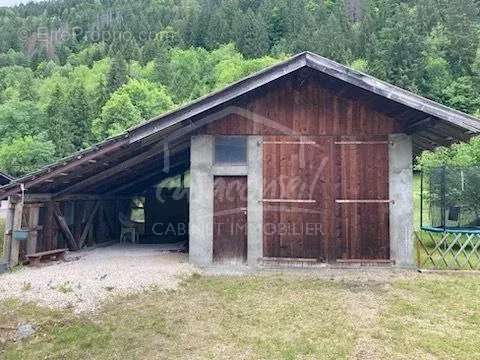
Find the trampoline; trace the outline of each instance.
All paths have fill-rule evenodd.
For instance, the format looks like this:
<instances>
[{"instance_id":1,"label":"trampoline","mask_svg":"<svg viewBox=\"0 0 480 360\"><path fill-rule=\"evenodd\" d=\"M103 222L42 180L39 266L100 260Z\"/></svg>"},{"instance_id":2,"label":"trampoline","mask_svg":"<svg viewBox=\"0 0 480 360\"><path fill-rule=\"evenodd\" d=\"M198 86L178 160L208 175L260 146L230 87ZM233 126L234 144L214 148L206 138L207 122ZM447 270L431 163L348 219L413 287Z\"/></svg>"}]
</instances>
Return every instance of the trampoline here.
<instances>
[{"instance_id":1,"label":"trampoline","mask_svg":"<svg viewBox=\"0 0 480 360\"><path fill-rule=\"evenodd\" d=\"M443 166L424 170L421 174L420 224L423 231L435 233L468 234L480 234L480 167L475 166L469 167L461 167Z\"/></svg>"}]
</instances>

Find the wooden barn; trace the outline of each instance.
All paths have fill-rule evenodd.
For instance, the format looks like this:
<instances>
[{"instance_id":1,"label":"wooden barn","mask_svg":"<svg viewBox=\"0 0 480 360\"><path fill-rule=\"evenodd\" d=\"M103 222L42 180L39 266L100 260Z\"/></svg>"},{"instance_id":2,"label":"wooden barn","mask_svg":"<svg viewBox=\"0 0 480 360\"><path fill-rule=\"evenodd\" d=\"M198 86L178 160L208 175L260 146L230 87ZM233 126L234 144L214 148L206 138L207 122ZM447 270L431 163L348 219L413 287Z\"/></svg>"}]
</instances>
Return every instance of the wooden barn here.
<instances>
[{"instance_id":1,"label":"wooden barn","mask_svg":"<svg viewBox=\"0 0 480 360\"><path fill-rule=\"evenodd\" d=\"M88 246L122 240L148 244L185 243L192 263L204 265L215 263L258 263L290 261L313 263L384 262L402 266L414 266L412 160L421 150L467 140L480 130L480 123L477 119L311 53L302 53L219 91L140 125L119 136L107 140L0 188L0 198L10 200L4 253L12 266L26 259L27 255L62 248L77 250Z\"/></svg>"}]
</instances>

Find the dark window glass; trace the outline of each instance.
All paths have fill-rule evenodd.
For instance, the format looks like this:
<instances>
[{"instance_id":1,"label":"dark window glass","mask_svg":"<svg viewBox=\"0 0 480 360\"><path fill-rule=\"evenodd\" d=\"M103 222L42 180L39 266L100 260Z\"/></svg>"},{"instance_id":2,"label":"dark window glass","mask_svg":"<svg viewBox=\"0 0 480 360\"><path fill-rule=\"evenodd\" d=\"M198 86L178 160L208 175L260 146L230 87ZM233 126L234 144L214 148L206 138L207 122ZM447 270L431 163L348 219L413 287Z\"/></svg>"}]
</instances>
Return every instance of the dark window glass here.
<instances>
[{"instance_id":1,"label":"dark window glass","mask_svg":"<svg viewBox=\"0 0 480 360\"><path fill-rule=\"evenodd\" d=\"M246 164L247 160L247 141L246 137L234 136L225 136L221 137L217 137L215 140L215 164Z\"/></svg>"}]
</instances>

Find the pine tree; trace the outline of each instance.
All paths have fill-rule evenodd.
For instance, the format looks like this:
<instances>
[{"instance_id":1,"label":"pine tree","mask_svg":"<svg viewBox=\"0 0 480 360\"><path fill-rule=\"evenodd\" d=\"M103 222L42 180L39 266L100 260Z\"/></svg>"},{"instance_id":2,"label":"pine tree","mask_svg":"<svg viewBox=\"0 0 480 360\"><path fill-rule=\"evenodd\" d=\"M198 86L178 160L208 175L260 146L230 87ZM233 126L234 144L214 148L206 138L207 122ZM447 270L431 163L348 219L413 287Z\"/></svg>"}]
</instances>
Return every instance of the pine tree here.
<instances>
[{"instance_id":1,"label":"pine tree","mask_svg":"<svg viewBox=\"0 0 480 360\"><path fill-rule=\"evenodd\" d=\"M107 82L106 86L108 91L110 94L114 92L127 82L128 73L128 69L127 62L121 57L117 55L112 60L111 67L107 75Z\"/></svg>"},{"instance_id":2,"label":"pine tree","mask_svg":"<svg viewBox=\"0 0 480 360\"><path fill-rule=\"evenodd\" d=\"M64 118L65 110L65 106L63 93L61 88L57 85L51 95L50 100L45 110L47 117L47 123L46 125L48 137L55 144L56 156L63 157L73 152L74 151L73 140L73 136L68 121Z\"/></svg>"},{"instance_id":3,"label":"pine tree","mask_svg":"<svg viewBox=\"0 0 480 360\"><path fill-rule=\"evenodd\" d=\"M91 128L91 119L89 103L88 101L86 92L82 84L75 83L67 95L64 108L64 118L71 130L72 144L75 150L80 150L91 142L92 138L90 130Z\"/></svg>"},{"instance_id":4,"label":"pine tree","mask_svg":"<svg viewBox=\"0 0 480 360\"><path fill-rule=\"evenodd\" d=\"M252 9L248 9L244 15L237 22L235 31L236 33L236 42L239 49L245 56L251 58L263 56L268 52L270 46L269 41L269 37L267 27L264 21L254 13Z\"/></svg>"},{"instance_id":5,"label":"pine tree","mask_svg":"<svg viewBox=\"0 0 480 360\"><path fill-rule=\"evenodd\" d=\"M447 35L450 41L451 46L448 50L448 57L454 74L458 75L471 73L471 66L475 58L479 40L479 35L476 22L477 17L479 13L478 4L473 0L452 0L447 3L446 8L446 25Z\"/></svg>"}]
</instances>

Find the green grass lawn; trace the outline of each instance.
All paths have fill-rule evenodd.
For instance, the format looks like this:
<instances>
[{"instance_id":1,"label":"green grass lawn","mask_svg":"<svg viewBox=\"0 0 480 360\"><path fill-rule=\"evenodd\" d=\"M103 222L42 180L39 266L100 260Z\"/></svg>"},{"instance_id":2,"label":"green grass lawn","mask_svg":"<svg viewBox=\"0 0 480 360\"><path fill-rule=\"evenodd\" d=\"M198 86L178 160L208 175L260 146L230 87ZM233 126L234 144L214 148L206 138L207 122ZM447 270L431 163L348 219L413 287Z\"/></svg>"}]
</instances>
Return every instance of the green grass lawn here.
<instances>
[{"instance_id":1,"label":"green grass lawn","mask_svg":"<svg viewBox=\"0 0 480 360\"><path fill-rule=\"evenodd\" d=\"M480 325L480 283L477 278L468 276L412 275L400 277L396 280L372 281L318 279L311 275L292 274L286 275L266 275L235 277L214 277L194 276L186 281L175 291L154 291L116 299L95 314L77 316L68 311L55 311L11 301L0 303L0 338L9 339L8 329L23 321L32 322L39 326L35 337L23 341L0 343L0 359L68 359L77 358L100 359L356 359L473 359L480 353L480 343L477 336Z\"/></svg>"}]
</instances>

